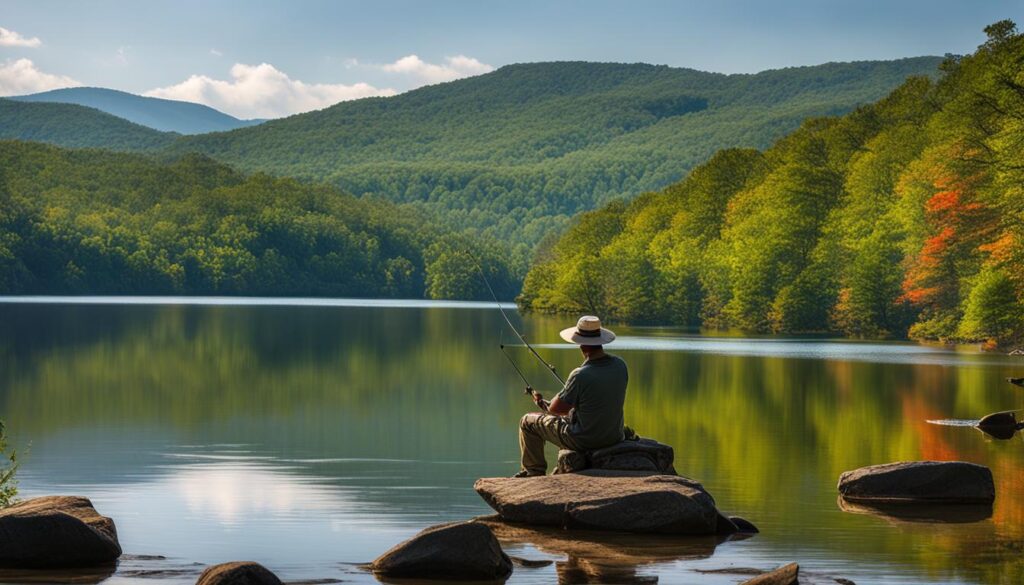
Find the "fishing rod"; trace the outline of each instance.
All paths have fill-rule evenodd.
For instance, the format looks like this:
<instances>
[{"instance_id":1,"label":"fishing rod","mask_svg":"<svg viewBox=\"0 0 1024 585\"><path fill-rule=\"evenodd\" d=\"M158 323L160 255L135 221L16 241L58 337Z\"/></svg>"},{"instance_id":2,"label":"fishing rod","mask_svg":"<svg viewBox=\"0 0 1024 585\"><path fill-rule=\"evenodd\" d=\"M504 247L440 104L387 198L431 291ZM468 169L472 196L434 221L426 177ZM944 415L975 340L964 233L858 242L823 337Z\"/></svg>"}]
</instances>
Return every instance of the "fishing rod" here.
<instances>
[{"instance_id":1,"label":"fishing rod","mask_svg":"<svg viewBox=\"0 0 1024 585\"><path fill-rule=\"evenodd\" d=\"M488 280L480 262L471 254L467 250L467 254L474 259L480 274L490 294L496 303L501 314L507 324L529 351L545 366L555 379L559 382L560 386L564 387L565 381L558 374L555 367L542 358L539 354L513 324L502 306ZM506 353L506 357L511 361L511 357ZM504 346L502 343L501 347L504 354Z\"/></svg>"},{"instance_id":2,"label":"fishing rod","mask_svg":"<svg viewBox=\"0 0 1024 585\"><path fill-rule=\"evenodd\" d=\"M524 393L532 396L540 407L545 411L547 411L543 403L540 402L541 397L537 392L513 359L505 350L505 346L503 343L503 332L499 331L499 347L502 353L506 358L519 376L525 385Z\"/></svg>"}]
</instances>

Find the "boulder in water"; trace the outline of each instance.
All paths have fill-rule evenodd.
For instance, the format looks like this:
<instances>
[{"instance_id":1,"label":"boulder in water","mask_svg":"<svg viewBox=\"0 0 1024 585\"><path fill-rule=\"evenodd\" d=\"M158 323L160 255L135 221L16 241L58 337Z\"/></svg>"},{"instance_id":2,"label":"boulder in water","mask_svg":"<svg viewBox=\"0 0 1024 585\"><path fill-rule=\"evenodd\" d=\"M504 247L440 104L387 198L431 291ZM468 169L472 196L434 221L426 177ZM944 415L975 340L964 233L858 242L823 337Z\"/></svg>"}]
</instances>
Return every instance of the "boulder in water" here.
<instances>
[{"instance_id":1,"label":"boulder in water","mask_svg":"<svg viewBox=\"0 0 1024 585\"><path fill-rule=\"evenodd\" d=\"M1017 421L1014 410L994 413L987 415L980 420L976 426L980 430L986 434L994 438L1004 440L1012 438L1023 425Z\"/></svg>"},{"instance_id":2,"label":"boulder in water","mask_svg":"<svg viewBox=\"0 0 1024 585\"><path fill-rule=\"evenodd\" d=\"M241 561L218 564L208 567L202 573L197 581L196 585L282 585L281 580L272 572L260 564L252 561Z\"/></svg>"},{"instance_id":3,"label":"boulder in water","mask_svg":"<svg viewBox=\"0 0 1024 585\"><path fill-rule=\"evenodd\" d=\"M503 520L527 524L632 532L703 535L711 535L737 531L735 525L718 511L713 498L699 483L683 477L671 475L652 475L642 472L589 470L578 473L522 478L482 478L473 487Z\"/></svg>"},{"instance_id":4,"label":"boulder in water","mask_svg":"<svg viewBox=\"0 0 1024 585\"><path fill-rule=\"evenodd\" d=\"M31 499L0 510L0 567L15 568L41 568L90 567L112 563L122 554L113 520L98 513L88 498L76 496L50 496Z\"/></svg>"},{"instance_id":5,"label":"boulder in water","mask_svg":"<svg viewBox=\"0 0 1024 585\"><path fill-rule=\"evenodd\" d=\"M474 522L457 522L427 528L412 538L394 547L375 560L370 567L374 573L385 577L400 578L459 580L500 580L508 577L512 571L512 562L504 552L490 528L483 524Z\"/></svg>"},{"instance_id":6,"label":"boulder in water","mask_svg":"<svg viewBox=\"0 0 1024 585\"><path fill-rule=\"evenodd\" d=\"M913 462L900 462L864 467L856 470L844 472L839 478L838 489L843 498L852 502L927 503L992 503L995 497L995 489L991 471L985 466L964 462L917 461Z\"/></svg>"}]
</instances>

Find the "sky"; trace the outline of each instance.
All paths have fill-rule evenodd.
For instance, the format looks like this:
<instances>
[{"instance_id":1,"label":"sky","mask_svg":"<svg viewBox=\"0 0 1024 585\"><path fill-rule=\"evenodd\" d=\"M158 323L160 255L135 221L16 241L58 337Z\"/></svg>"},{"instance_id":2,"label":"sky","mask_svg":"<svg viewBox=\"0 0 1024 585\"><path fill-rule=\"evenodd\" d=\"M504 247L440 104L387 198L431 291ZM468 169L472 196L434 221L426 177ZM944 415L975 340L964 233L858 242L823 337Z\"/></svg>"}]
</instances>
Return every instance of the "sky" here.
<instances>
[{"instance_id":1,"label":"sky","mask_svg":"<svg viewBox=\"0 0 1024 585\"><path fill-rule=\"evenodd\" d=\"M814 0L622 1L592 0L542 1L270 0L94 0L88 1L0 0L0 95L19 95L78 85L105 87L146 95L204 103L241 118L273 118L321 108L345 99L394 94L425 85L481 74L510 63L571 60L652 63L726 73L743 73L836 61L869 60L971 52L984 41L983 26L1008 17L1024 26L1024 0Z\"/></svg>"}]
</instances>

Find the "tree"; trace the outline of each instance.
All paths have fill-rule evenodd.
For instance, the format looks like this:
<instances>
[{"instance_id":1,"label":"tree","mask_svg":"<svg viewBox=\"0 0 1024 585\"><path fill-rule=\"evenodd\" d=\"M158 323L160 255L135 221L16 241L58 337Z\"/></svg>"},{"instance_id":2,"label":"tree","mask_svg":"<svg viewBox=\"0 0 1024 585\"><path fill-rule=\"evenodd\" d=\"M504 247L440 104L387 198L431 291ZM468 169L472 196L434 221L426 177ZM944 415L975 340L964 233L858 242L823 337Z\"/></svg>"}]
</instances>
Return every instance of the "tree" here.
<instances>
[{"instance_id":1,"label":"tree","mask_svg":"<svg viewBox=\"0 0 1024 585\"><path fill-rule=\"evenodd\" d=\"M3 421L0 421L0 463L0 504L0 508L8 506L13 502L18 493L17 484L15 477L18 467L18 461L16 451L9 449L7 444L6 429Z\"/></svg>"},{"instance_id":2,"label":"tree","mask_svg":"<svg viewBox=\"0 0 1024 585\"><path fill-rule=\"evenodd\" d=\"M990 340L994 343L1012 340L1019 337L1021 316L1024 310L1013 284L1004 271L997 268L987 268L977 275L965 303L964 314L956 333L957 337L966 340Z\"/></svg>"},{"instance_id":3,"label":"tree","mask_svg":"<svg viewBox=\"0 0 1024 585\"><path fill-rule=\"evenodd\" d=\"M1024 169L1024 37L1007 20L988 27L989 40L973 54L946 60L938 81L913 76L883 100L831 119L811 119L762 153L722 151L662 192L641 195L622 211L605 208L584 217L615 217L621 226L609 242L594 240L581 220L550 248L555 251L531 269L524 286L525 307L548 311L574 311L582 306L601 306L626 318L759 331L794 332L831 330L864 337L904 335L925 339L987 338L1000 343L1024 338L1024 315L1018 302L1024 298Z\"/></svg>"}]
</instances>

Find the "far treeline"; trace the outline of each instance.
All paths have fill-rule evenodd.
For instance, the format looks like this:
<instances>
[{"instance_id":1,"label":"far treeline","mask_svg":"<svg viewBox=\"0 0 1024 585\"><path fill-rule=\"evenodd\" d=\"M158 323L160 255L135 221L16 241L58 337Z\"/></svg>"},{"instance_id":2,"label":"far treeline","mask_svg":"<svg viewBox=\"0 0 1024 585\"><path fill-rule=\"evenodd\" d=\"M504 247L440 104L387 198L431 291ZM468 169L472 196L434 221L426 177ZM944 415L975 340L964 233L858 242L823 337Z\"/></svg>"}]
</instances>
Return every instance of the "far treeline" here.
<instances>
[{"instance_id":1,"label":"far treeline","mask_svg":"<svg viewBox=\"0 0 1024 585\"><path fill-rule=\"evenodd\" d=\"M511 299L519 285L505 250L496 244L445 231L424 223L421 215L386 202L350 196L334 188L256 174L247 176L200 155L187 155L172 163L161 163L145 156L90 149L74 150L20 141L0 141L0 294L207 294L288 295L413 298L481 298L486 295L477 259L499 295Z\"/></svg>"},{"instance_id":2,"label":"far treeline","mask_svg":"<svg viewBox=\"0 0 1024 585\"><path fill-rule=\"evenodd\" d=\"M1018 342L1024 337L1024 39L1009 20L987 26L988 41L970 56L946 58L940 80L912 77L882 101L837 118L811 120L764 152L734 148L719 152L682 181L660 192L644 194L630 203L615 202L583 215L560 240L541 249L519 299L522 307L539 311L587 311L627 320L771 332L839 332L854 336L905 336L922 339L986 341L994 345Z\"/></svg>"}]
</instances>

